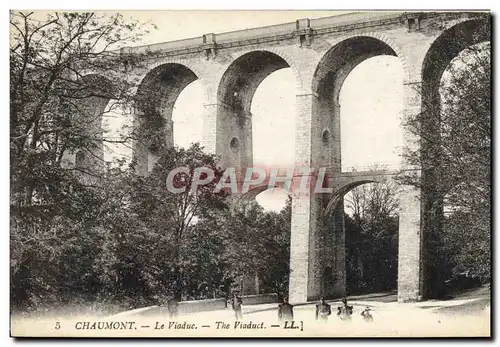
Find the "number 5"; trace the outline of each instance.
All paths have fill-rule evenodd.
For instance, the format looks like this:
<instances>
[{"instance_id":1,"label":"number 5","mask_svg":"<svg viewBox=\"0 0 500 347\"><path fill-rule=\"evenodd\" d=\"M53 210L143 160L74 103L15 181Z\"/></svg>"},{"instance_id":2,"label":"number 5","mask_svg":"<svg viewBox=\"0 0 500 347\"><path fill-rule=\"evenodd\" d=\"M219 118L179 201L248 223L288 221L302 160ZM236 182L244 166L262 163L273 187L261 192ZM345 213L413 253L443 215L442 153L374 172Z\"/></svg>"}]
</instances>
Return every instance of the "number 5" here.
<instances>
[{"instance_id":1,"label":"number 5","mask_svg":"<svg viewBox=\"0 0 500 347\"><path fill-rule=\"evenodd\" d=\"M55 328L56 330L60 329L60 322L56 322Z\"/></svg>"}]
</instances>

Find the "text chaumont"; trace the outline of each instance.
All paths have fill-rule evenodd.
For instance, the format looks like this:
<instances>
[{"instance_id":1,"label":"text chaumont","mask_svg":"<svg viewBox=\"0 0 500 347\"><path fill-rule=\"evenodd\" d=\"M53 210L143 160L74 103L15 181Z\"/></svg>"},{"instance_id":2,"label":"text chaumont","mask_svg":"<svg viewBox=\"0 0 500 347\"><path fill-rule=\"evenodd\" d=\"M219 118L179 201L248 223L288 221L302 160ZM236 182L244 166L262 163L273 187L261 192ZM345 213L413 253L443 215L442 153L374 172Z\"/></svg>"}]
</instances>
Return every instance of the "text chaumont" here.
<instances>
[{"instance_id":1,"label":"text chaumont","mask_svg":"<svg viewBox=\"0 0 500 347\"><path fill-rule=\"evenodd\" d=\"M135 328L135 322L127 321L79 321L75 323L75 328L78 330L130 330Z\"/></svg>"}]
</instances>

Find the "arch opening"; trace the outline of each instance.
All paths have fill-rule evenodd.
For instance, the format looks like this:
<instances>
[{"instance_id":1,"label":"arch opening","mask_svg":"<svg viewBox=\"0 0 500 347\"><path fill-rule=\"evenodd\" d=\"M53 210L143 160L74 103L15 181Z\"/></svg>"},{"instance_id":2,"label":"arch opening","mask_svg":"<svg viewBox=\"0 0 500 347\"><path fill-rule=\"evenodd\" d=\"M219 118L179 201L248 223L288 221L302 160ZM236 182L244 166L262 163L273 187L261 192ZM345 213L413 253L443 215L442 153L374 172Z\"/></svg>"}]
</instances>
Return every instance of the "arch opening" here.
<instances>
[{"instance_id":1,"label":"arch opening","mask_svg":"<svg viewBox=\"0 0 500 347\"><path fill-rule=\"evenodd\" d=\"M115 107L118 102L115 99L120 92L119 86L103 75L89 74L73 81L65 81L63 86L59 86L66 93L61 96L61 115L67 114L65 121L69 121L77 130L74 135L81 137L77 142L75 137L73 142L64 144L65 151L62 154L62 166L77 167L89 172L94 170L98 173L104 169L104 143L107 138L107 130L105 126L105 114Z\"/></svg>"},{"instance_id":2,"label":"arch opening","mask_svg":"<svg viewBox=\"0 0 500 347\"><path fill-rule=\"evenodd\" d=\"M322 141L324 145L328 145L330 141L330 133L327 128L323 131L322 140Z\"/></svg>"},{"instance_id":3,"label":"arch opening","mask_svg":"<svg viewBox=\"0 0 500 347\"><path fill-rule=\"evenodd\" d=\"M150 71L143 79L137 90L136 105L138 111L147 115L152 116L157 114L168 120L171 120L173 107L179 95L186 86L198 79L195 73L187 67L183 65L175 63L168 63L159 66Z\"/></svg>"},{"instance_id":4,"label":"arch opening","mask_svg":"<svg viewBox=\"0 0 500 347\"><path fill-rule=\"evenodd\" d=\"M189 68L179 63L165 63L149 71L141 82L137 90L135 101L136 112L134 123L136 143L134 147L134 154L139 166L139 172L145 174L151 171L158 159L157 154L165 147L174 147L174 108L176 121L180 118L191 118L190 111L176 109L178 99L186 88L194 82L198 80L198 76ZM188 141L185 132L177 137L184 147ZM179 130L187 131L187 126L181 126ZM199 113L200 109L194 112Z\"/></svg>"},{"instance_id":5,"label":"arch opening","mask_svg":"<svg viewBox=\"0 0 500 347\"><path fill-rule=\"evenodd\" d=\"M347 295L355 295L386 292L391 292L397 289L398 255L399 206L397 196L397 186L392 182L383 183L365 180L353 182L342 187L331 197L330 204L332 208L326 216L325 235L333 235L334 245L344 250L337 250L337 254L325 255L325 269L332 265L338 270L344 272L346 291ZM333 288L327 286L333 282L331 278L322 278L323 289L324 293L332 292ZM390 300L397 300L395 295ZM345 253L345 258L339 255Z\"/></svg>"},{"instance_id":6,"label":"arch opening","mask_svg":"<svg viewBox=\"0 0 500 347\"><path fill-rule=\"evenodd\" d=\"M436 146L440 140L441 134L443 103L443 82L446 84L446 75L445 71L449 70L453 61L469 48L486 42L490 42L491 34L490 22L486 19L482 18L467 20L457 24L446 30L433 42L426 55L422 67L422 115L426 115L422 119L418 119L422 127L422 132L434 136L428 136L422 144L422 155L424 159L424 180L426 175L433 175L428 169L434 166L429 155L432 146ZM439 155L434 157L439 160ZM442 80L444 75L445 81Z\"/></svg>"},{"instance_id":7,"label":"arch opening","mask_svg":"<svg viewBox=\"0 0 500 347\"><path fill-rule=\"evenodd\" d=\"M251 187L251 189L240 197L238 200L239 203L248 203L255 202L266 211L271 211L278 212L282 210L286 205L287 201L290 197L289 193L283 188L279 187L269 188L267 184L261 186Z\"/></svg>"},{"instance_id":8,"label":"arch opening","mask_svg":"<svg viewBox=\"0 0 500 347\"><path fill-rule=\"evenodd\" d=\"M364 80L364 75L374 69L373 65L361 74L357 74L357 69L363 69L363 65L367 64L383 56L383 64L397 65L398 75L402 78L396 78L398 87L402 88L404 76L401 59L393 48L381 40L370 36L357 36L342 41L329 50L320 61L314 75L312 85L312 91L318 94L317 102L314 106L315 110L320 116L318 120L321 129L327 129L331 135L330 146L323 146L317 158L320 165L330 167L332 171L337 172L354 165L351 158L360 158L359 145L367 142L364 135L355 136L360 132L359 125L367 122L367 118L376 118L376 116L370 117L374 103L369 108L362 110L354 108L345 107L346 101L344 89L349 90L349 104L363 105L366 99L377 93L378 97L373 99L386 98L390 92L380 91L381 81L375 88ZM350 129L341 129L343 120L353 118L352 114L360 116ZM358 145L352 146L348 153L343 153L343 143L347 137ZM371 124L363 132L370 133L374 131ZM358 75L355 82L350 83L351 75ZM364 167L374 164L365 160ZM347 160L346 166L342 160L342 153ZM322 141L322 133L317 135L318 141ZM376 77L380 80L383 74L379 73ZM362 123L358 122L362 115L364 118ZM383 114L381 107L376 113ZM371 146L366 146L366 150L372 150ZM372 78L373 82L377 82L377 78ZM376 127L382 127L379 121ZM397 119L397 115L391 117Z\"/></svg>"},{"instance_id":9,"label":"arch opening","mask_svg":"<svg viewBox=\"0 0 500 347\"><path fill-rule=\"evenodd\" d=\"M239 148L239 141L237 137L234 137L231 139L230 146L233 151L233 152L237 152Z\"/></svg>"},{"instance_id":10,"label":"arch opening","mask_svg":"<svg viewBox=\"0 0 500 347\"><path fill-rule=\"evenodd\" d=\"M422 80L427 90L431 87L438 87L445 69L449 66L450 62L465 49L477 44L490 41L491 37L490 21L486 19L480 18L478 19L468 20L455 25L445 31L433 42L424 59L422 70Z\"/></svg>"},{"instance_id":11,"label":"arch opening","mask_svg":"<svg viewBox=\"0 0 500 347\"><path fill-rule=\"evenodd\" d=\"M338 102L338 93L345 79L349 74L352 69L365 60L372 57L382 55L397 56L396 52L386 43L376 38L365 36L360 36L347 39L339 43L329 50L321 60L316 69L313 80L312 90L322 96L328 97Z\"/></svg>"},{"instance_id":12,"label":"arch opening","mask_svg":"<svg viewBox=\"0 0 500 347\"><path fill-rule=\"evenodd\" d=\"M75 167L79 169L85 167L86 165L85 166L86 155L84 151L80 150L75 155Z\"/></svg>"},{"instance_id":13,"label":"arch opening","mask_svg":"<svg viewBox=\"0 0 500 347\"><path fill-rule=\"evenodd\" d=\"M248 223L244 226L240 232L253 233L244 238L253 240L248 247L254 249L259 255L259 259L264 261L260 266L243 274L241 284L243 294L277 293L280 299L289 292L290 260L291 214L291 198L286 190L277 187L270 189L266 186L253 188L239 199L232 207L238 212L238 220L247 219ZM265 200L260 199L268 195Z\"/></svg>"},{"instance_id":14,"label":"arch opening","mask_svg":"<svg viewBox=\"0 0 500 347\"><path fill-rule=\"evenodd\" d=\"M252 122L252 146L253 161L254 165L261 167L284 168L293 167L294 163L295 149L295 105L296 101L295 88L295 78L291 68L284 68L274 72L264 79L257 89L254 95L251 106ZM272 146L269 144L272 138Z\"/></svg>"},{"instance_id":15,"label":"arch opening","mask_svg":"<svg viewBox=\"0 0 500 347\"><path fill-rule=\"evenodd\" d=\"M403 88L404 72L398 57L384 55L368 58L355 67L349 74L345 80L339 94L341 141L342 172L354 168L361 171L367 170L373 166L383 166L396 171L400 166L403 143L402 116L404 105L404 92Z\"/></svg>"},{"instance_id":16,"label":"arch opening","mask_svg":"<svg viewBox=\"0 0 500 347\"><path fill-rule=\"evenodd\" d=\"M254 129L252 112L256 110L253 101L257 90L263 81L270 75L279 70L291 67L282 57L272 52L259 50L246 53L235 60L228 68L223 75L217 92L218 102L218 112L217 133L225 135L217 137L216 152L222 155L222 166L231 166L240 169L252 166L254 161L253 150L254 141L253 134ZM239 138L239 150L235 153L228 144L233 137ZM264 82L264 88L269 90L269 86L266 87Z\"/></svg>"},{"instance_id":17,"label":"arch opening","mask_svg":"<svg viewBox=\"0 0 500 347\"><path fill-rule=\"evenodd\" d=\"M201 80L197 79L186 86L181 92L175 101L172 113L172 119L173 145L182 148L187 148L193 143L202 143L203 135L203 119L205 108L201 100L204 98L205 91Z\"/></svg>"},{"instance_id":18,"label":"arch opening","mask_svg":"<svg viewBox=\"0 0 500 347\"><path fill-rule=\"evenodd\" d=\"M347 192L344 197L344 205L345 209L344 218L346 253L346 278L347 286L346 290L349 295L388 292L394 293L398 286L398 254L399 206L396 194L396 186L392 183L372 183L359 184ZM396 295L391 299L396 301Z\"/></svg>"},{"instance_id":19,"label":"arch opening","mask_svg":"<svg viewBox=\"0 0 500 347\"><path fill-rule=\"evenodd\" d=\"M421 146L423 213L425 271L426 277L424 292L427 297L443 297L458 289L446 282L465 268L474 270L477 280L489 281L490 243L490 199L491 185L490 181L491 163L490 155L491 127L491 80L490 53L491 27L490 18L479 14L477 18L469 19L454 25L446 30L433 42L426 55L422 67L422 116L417 120L425 139ZM477 65L483 53L487 59ZM481 229L483 233L474 233ZM470 244L476 245L471 249ZM471 206L473 212L468 211Z\"/></svg>"},{"instance_id":20,"label":"arch opening","mask_svg":"<svg viewBox=\"0 0 500 347\"><path fill-rule=\"evenodd\" d=\"M274 53L267 51L253 51L238 58L231 64L224 74L220 83L218 91L218 100L235 110L241 110L245 112L250 112L251 102L257 88L264 79L272 73L281 69L290 67L288 63L281 57Z\"/></svg>"},{"instance_id":21,"label":"arch opening","mask_svg":"<svg viewBox=\"0 0 500 347\"><path fill-rule=\"evenodd\" d=\"M132 151L133 143L132 139L133 129L133 117L128 107L118 100L114 99L110 99L103 113L102 126L105 139L103 148L104 154L104 160L109 167L117 167L123 164L122 163L130 164L132 157Z\"/></svg>"},{"instance_id":22,"label":"arch opening","mask_svg":"<svg viewBox=\"0 0 500 347\"><path fill-rule=\"evenodd\" d=\"M263 190L260 193L256 194L254 198L257 203L265 209L263 210L269 211L280 212L286 207L287 201L291 197L286 190L282 188L274 187L276 188Z\"/></svg>"},{"instance_id":23,"label":"arch opening","mask_svg":"<svg viewBox=\"0 0 500 347\"><path fill-rule=\"evenodd\" d=\"M363 180L350 183L344 186L336 190L332 195L329 200L324 214L327 216L334 212L336 210L342 205L344 197L347 194L352 190L362 185L367 184L378 183L377 181L369 180Z\"/></svg>"}]
</instances>

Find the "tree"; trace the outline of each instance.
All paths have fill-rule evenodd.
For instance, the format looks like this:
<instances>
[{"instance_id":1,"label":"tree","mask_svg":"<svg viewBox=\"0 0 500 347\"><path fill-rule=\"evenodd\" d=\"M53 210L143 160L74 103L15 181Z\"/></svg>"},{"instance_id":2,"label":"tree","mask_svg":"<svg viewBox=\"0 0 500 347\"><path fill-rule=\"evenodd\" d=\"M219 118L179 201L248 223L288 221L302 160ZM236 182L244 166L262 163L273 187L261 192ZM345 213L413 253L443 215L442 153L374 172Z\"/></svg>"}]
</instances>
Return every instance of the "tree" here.
<instances>
[{"instance_id":1,"label":"tree","mask_svg":"<svg viewBox=\"0 0 500 347\"><path fill-rule=\"evenodd\" d=\"M203 235L203 229L194 226L199 219L207 219L218 210L223 210L227 208L226 201L227 194L223 190L216 192L216 184L222 176L222 171L217 167L218 159L215 155L204 153L201 147L197 144L193 144L188 149L176 148L164 148L160 150L158 160L152 171L148 177L136 177L132 185L130 201L130 210L133 216L143 223L146 229L153 234L150 241L157 243L152 257L150 252L148 257L154 262L146 265L153 269L158 268L163 277L164 289L179 297L192 282L196 280L195 273L199 275L202 259L193 257L194 254L200 255L201 249L208 244L198 242ZM207 168L214 173L213 179L208 183L195 188L194 181L197 170L202 167ZM167 186L167 179L171 171L181 167L187 168L189 173L181 173L173 177L174 188L180 188L185 187L184 191L178 193L170 191ZM201 178L206 178L202 173Z\"/></svg>"},{"instance_id":2,"label":"tree","mask_svg":"<svg viewBox=\"0 0 500 347\"><path fill-rule=\"evenodd\" d=\"M242 201L232 206L228 213L224 216L225 220L224 224L226 230L224 240L224 247L223 259L226 265L226 277L235 280L244 277L248 279L258 278L261 284L260 291L269 292L276 292L282 294L288 291L290 251L291 199L288 200L284 209L278 213L271 211L266 211L255 201Z\"/></svg>"},{"instance_id":3,"label":"tree","mask_svg":"<svg viewBox=\"0 0 500 347\"><path fill-rule=\"evenodd\" d=\"M289 197L284 208L278 213L272 212L268 212L272 217L269 219L273 222L268 230L274 231L272 233L275 243L275 247L270 250L272 255L272 256L264 274L262 275L264 292L274 292L286 295L289 291L290 259L291 218L292 209L291 206L292 199Z\"/></svg>"},{"instance_id":4,"label":"tree","mask_svg":"<svg viewBox=\"0 0 500 347\"><path fill-rule=\"evenodd\" d=\"M426 238L425 245L428 281L433 285L429 290L430 295L438 295L442 293L442 284L451 268L472 270L486 280L490 277L491 197L491 73L490 42L469 47L460 53L447 67L440 82L439 96L440 102L433 101L425 104L425 111L409 119L406 124L407 129L422 139L422 153L407 148L405 153L406 161L421 166L426 176L421 179L416 175L402 175L402 182L420 187L426 196L432 197L426 206L427 215L437 227L425 231ZM431 128L429 124L436 125Z\"/></svg>"},{"instance_id":5,"label":"tree","mask_svg":"<svg viewBox=\"0 0 500 347\"><path fill-rule=\"evenodd\" d=\"M243 276L248 276L252 278L262 272L268 263L267 258L270 253L262 251L268 248L266 246L272 241L272 237L266 227L267 217L262 207L256 201L242 201L233 205L229 213L226 217L228 222L227 233L225 240L225 261L228 265L228 270L231 277L236 278Z\"/></svg>"},{"instance_id":6,"label":"tree","mask_svg":"<svg viewBox=\"0 0 500 347\"><path fill-rule=\"evenodd\" d=\"M213 297L223 280L224 265L220 259L223 251L222 241L224 229L218 218L226 208L226 196L224 192L214 194L214 188L222 173L216 168L217 156L204 153L198 144L193 144L189 149L171 148L163 148L153 169L147 177L136 176L134 164L128 169L117 167L108 171L102 189L104 203L101 208L104 212L99 228L103 236L100 253L96 260L102 288L98 301L121 305L125 308L132 308L164 303L170 296L175 296L179 299L189 297L206 297L209 291ZM200 167L208 167L214 170L215 176L211 182L192 190L195 170ZM173 177L177 188L186 187L185 191L177 193L167 190L167 178L171 171L180 167L188 167L188 172Z\"/></svg>"},{"instance_id":7,"label":"tree","mask_svg":"<svg viewBox=\"0 0 500 347\"><path fill-rule=\"evenodd\" d=\"M105 171L101 156L103 142L112 141L102 134L100 122L104 113L120 105L125 108L132 103L135 82L124 78L125 67L141 64L144 57L121 54L116 49L135 41L149 29L132 21L125 21L120 14L70 13L54 13L42 18L35 12L26 13L13 11L10 15L11 38L10 43L10 86L11 238L11 268L13 304L18 305L33 305L50 295L61 298L72 288L93 287L81 290L92 293L97 276L93 271L93 254L98 253L101 239L97 227L102 214L103 201L99 185ZM66 165L65 160L68 154L80 152L89 160L88 165L82 166ZM88 260L76 262L83 257Z\"/></svg>"},{"instance_id":8,"label":"tree","mask_svg":"<svg viewBox=\"0 0 500 347\"><path fill-rule=\"evenodd\" d=\"M348 293L356 292L363 293L388 290L395 288L397 284L398 226L398 220L397 213L399 208L396 195L397 188L395 183L377 184L365 184L352 189L345 199L345 209L350 212L345 215L345 222L347 253L347 273Z\"/></svg>"},{"instance_id":9,"label":"tree","mask_svg":"<svg viewBox=\"0 0 500 347\"><path fill-rule=\"evenodd\" d=\"M132 68L142 68L155 53L133 54L122 48L139 39L150 27L126 20L119 14L73 13L53 13L42 19L35 13L11 12L10 76L11 240L11 294L13 308L38 309L66 304L119 304L125 309L160 303L167 295L205 297L210 293L217 296L221 286L227 288L235 271L250 271L257 264L259 274L271 267L277 253L282 267L287 250L281 214L267 214L255 207L242 211L228 209L226 193L215 193L214 188L222 173L217 167L218 157L205 153L197 143L187 149L167 148L164 139L164 120L158 112L144 113L133 132L116 139L102 129L103 116L114 109L126 113L142 102L144 95L157 95L157 91L148 89L147 83L137 90L140 82L126 74ZM107 166L101 157L105 146L112 143L126 144L143 139L157 161L147 178L135 175L136 162ZM211 182L194 189L193 179L198 167L207 167L215 173ZM168 174L178 167L187 167L187 172L174 176L174 187L187 189L179 193L172 193L166 186ZM248 257L234 257L248 246ZM233 248L232 240L239 240L240 249ZM270 249L262 258L261 249Z\"/></svg>"}]
</instances>

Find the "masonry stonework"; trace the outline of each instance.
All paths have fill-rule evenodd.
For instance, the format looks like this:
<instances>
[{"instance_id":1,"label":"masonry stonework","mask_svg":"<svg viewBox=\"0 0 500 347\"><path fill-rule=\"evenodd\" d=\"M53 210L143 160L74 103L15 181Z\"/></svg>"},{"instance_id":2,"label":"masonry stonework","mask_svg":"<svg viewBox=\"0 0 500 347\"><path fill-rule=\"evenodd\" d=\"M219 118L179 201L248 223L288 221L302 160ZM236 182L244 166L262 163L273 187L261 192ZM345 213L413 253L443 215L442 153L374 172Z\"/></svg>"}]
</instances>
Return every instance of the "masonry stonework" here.
<instances>
[{"instance_id":1,"label":"masonry stonework","mask_svg":"<svg viewBox=\"0 0 500 347\"><path fill-rule=\"evenodd\" d=\"M171 120L172 107L181 90L194 79L200 80L205 90L205 107L203 141L206 150L221 156L221 166L241 169L252 165L252 118L250 107L254 93L261 81L278 69L291 68L295 77L296 91L296 132L295 136L296 166L316 168L327 165L333 189L332 194L292 193L291 249L289 297L292 304L316 299L320 296L337 297L345 295L345 238L343 220L343 197L351 188L364 183L385 181L392 176L382 172L360 173L351 176L341 171L341 152L340 129L341 106L338 97L344 80L355 67L366 59L379 55L392 55L399 61L404 72L404 118L423 111L422 84L436 88L445 65L462 49L468 45L484 41L490 38L474 34L481 25L490 25L488 16L481 13L443 13L361 12L310 20L305 19L273 26L220 34L209 34L195 38L128 49L137 52L153 51L157 53L148 70L137 71L131 74L147 83L156 83L162 95L151 101L165 119ZM402 187L399 240L398 299L402 301L421 300L425 295L423 287L426 280L423 268L425 261L422 255L425 226L421 221L426 205L421 203L421 194L416 188ZM134 150L140 174L147 175L154 161L146 146L139 141ZM419 139L403 129L405 145L418 146ZM137 104L137 115L146 116L155 109ZM167 122L167 143L172 144L172 124ZM419 172L421 168L404 163L401 169ZM438 72L428 73L435 63L439 65ZM302 177L293 177L297 183ZM152 76L152 71L162 72ZM447 45L454 48L446 51Z\"/></svg>"}]
</instances>

